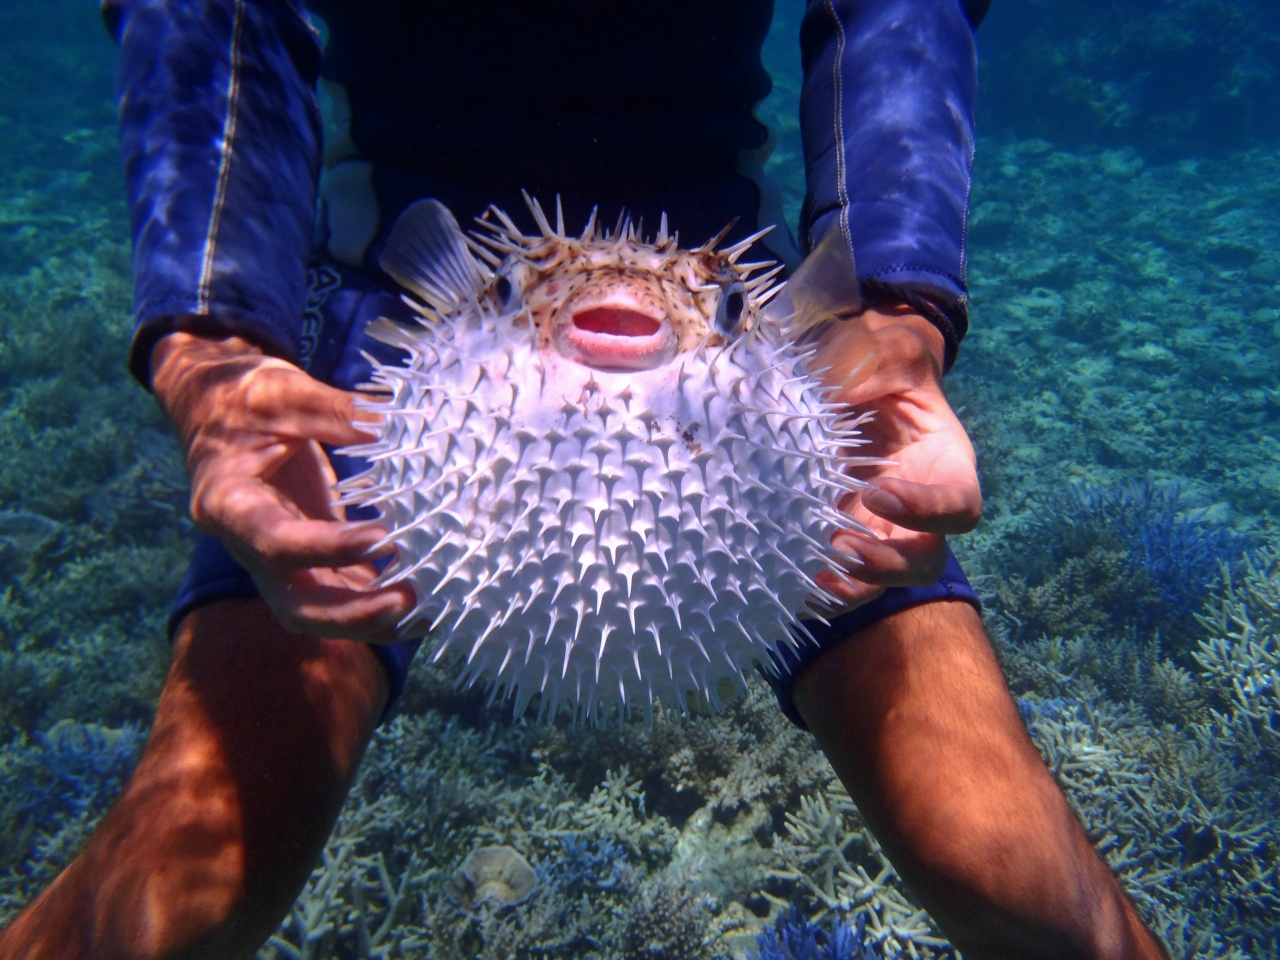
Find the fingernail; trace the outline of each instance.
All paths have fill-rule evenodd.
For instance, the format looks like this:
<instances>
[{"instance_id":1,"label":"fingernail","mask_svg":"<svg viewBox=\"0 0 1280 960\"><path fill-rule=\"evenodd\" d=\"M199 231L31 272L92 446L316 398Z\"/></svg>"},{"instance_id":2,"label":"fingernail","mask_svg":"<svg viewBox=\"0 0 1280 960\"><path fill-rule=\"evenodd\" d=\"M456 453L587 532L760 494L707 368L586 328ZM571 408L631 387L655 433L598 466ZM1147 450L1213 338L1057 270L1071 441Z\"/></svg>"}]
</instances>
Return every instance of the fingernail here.
<instances>
[{"instance_id":1,"label":"fingernail","mask_svg":"<svg viewBox=\"0 0 1280 960\"><path fill-rule=\"evenodd\" d=\"M862 495L862 503L872 512L882 517L889 518L900 516L905 510L905 505L899 497L882 488L872 487L865 490Z\"/></svg>"},{"instance_id":2,"label":"fingernail","mask_svg":"<svg viewBox=\"0 0 1280 960\"><path fill-rule=\"evenodd\" d=\"M838 551L853 559L859 563L863 562L859 552L857 538L838 534L832 537L832 546Z\"/></svg>"}]
</instances>

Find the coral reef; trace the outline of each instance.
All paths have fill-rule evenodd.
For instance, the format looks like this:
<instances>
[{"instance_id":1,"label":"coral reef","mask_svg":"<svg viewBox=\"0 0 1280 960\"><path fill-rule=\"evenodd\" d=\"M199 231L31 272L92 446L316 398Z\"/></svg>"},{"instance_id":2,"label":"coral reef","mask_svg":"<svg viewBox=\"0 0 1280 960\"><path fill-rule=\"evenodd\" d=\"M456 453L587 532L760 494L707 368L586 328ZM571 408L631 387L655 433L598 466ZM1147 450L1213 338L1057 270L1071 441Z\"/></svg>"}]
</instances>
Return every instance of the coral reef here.
<instances>
[{"instance_id":1,"label":"coral reef","mask_svg":"<svg viewBox=\"0 0 1280 960\"><path fill-rule=\"evenodd\" d=\"M766 930L757 937L757 952L748 951L748 960L876 960L883 955L872 950L864 939L865 921L861 916L854 926L837 917L832 919L830 933L814 922L801 918L793 906L790 912L779 917L774 927Z\"/></svg>"},{"instance_id":2,"label":"coral reef","mask_svg":"<svg viewBox=\"0 0 1280 960\"><path fill-rule=\"evenodd\" d=\"M1280 24L1275 7L1264 0L1181 0L1175 3L1127 0L1092 9L1082 17L1078 8L1049 0L1030 0L1019 4L994 4L979 36L990 72L1018 78L1019 82L987 85L979 116L988 129L1016 128L1024 135L1052 137L1066 142L1117 145L1137 143L1162 156L1242 148L1274 135L1279 104L1275 82L1280 74Z\"/></svg>"},{"instance_id":3,"label":"coral reef","mask_svg":"<svg viewBox=\"0 0 1280 960\"><path fill-rule=\"evenodd\" d=\"M1031 515L990 552L987 562L1009 572L993 580L994 606L1020 637L1106 635L1159 643L1165 653L1190 664L1189 653L1200 633L1195 617L1220 579L1221 568L1237 565L1246 548L1247 538L1233 529L1203 518L1203 504L1181 483L1158 485L1149 481L1131 481L1115 488L1080 481L1065 485L1034 504Z\"/></svg>"},{"instance_id":4,"label":"coral reef","mask_svg":"<svg viewBox=\"0 0 1280 960\"><path fill-rule=\"evenodd\" d=\"M919 906L915 905L845 791L837 785L831 790L802 798L799 811L787 814L786 835L774 841L775 864L770 878L781 882L787 895L780 905L803 901L817 909L813 916L831 915L836 918L856 917L861 940L879 946L886 957L904 953L927 958L951 955L951 948Z\"/></svg>"},{"instance_id":5,"label":"coral reef","mask_svg":"<svg viewBox=\"0 0 1280 960\"><path fill-rule=\"evenodd\" d=\"M1280 789L1276 781L1280 719L1275 692L1280 678L1280 554L1273 546L1247 556L1238 575L1225 574L1223 584L1198 619L1207 632L1194 653L1196 673L1164 666L1165 685L1180 691L1181 703L1166 695L1161 716L1142 703L1119 704L1100 697L1088 678L1075 674L1089 660L1078 652L1058 659L1057 676L1055 697L1027 697L1019 701L1031 734L1089 832L1140 907L1178 955L1231 956L1236 949L1255 957L1277 957L1272 927L1280 901L1274 892L1280 873Z\"/></svg>"},{"instance_id":6,"label":"coral reef","mask_svg":"<svg viewBox=\"0 0 1280 960\"><path fill-rule=\"evenodd\" d=\"M947 388L976 441L988 508L982 530L956 544L988 607L988 622L1030 733L1098 846L1177 958L1278 960L1273 921L1280 912L1280 396L1280 174L1274 9L1258 0L1129 0L1083 17L1068 4L996 4L978 39L986 59L969 244L973 326ZM718 716L657 714L648 726L525 725L420 661L398 717L379 729L333 837L299 899L262 958L475 958L826 960L954 953L903 887L809 737L786 723L761 683ZM184 471L160 414L123 368L129 335L128 233L112 127L111 48L92 9L54 0L0 9L0 45L12 81L0 101L0 421L0 923L11 917L75 854L116 795L139 753L164 668L163 619L189 546ZM776 92L758 111L779 133L769 165L793 220L803 192L796 119L799 0L784 0L767 47ZM519 904L455 903L448 882L476 848L508 844L536 871L537 887Z\"/></svg>"},{"instance_id":7,"label":"coral reef","mask_svg":"<svg viewBox=\"0 0 1280 960\"><path fill-rule=\"evenodd\" d=\"M0 894L0 925L46 885L82 844L118 794L140 755L144 736L137 724L114 728L63 720L29 740L21 736L0 751L0 782L6 786L0 794Z\"/></svg>"}]
</instances>

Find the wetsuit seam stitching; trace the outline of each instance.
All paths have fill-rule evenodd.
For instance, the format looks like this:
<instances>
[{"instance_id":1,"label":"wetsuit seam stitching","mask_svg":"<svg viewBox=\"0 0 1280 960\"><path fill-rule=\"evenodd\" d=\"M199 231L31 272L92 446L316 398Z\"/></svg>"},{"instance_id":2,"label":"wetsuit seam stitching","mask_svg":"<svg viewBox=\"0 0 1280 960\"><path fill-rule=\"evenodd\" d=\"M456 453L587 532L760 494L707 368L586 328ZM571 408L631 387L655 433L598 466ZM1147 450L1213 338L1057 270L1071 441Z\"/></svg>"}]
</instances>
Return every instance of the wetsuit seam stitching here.
<instances>
[{"instance_id":1,"label":"wetsuit seam stitching","mask_svg":"<svg viewBox=\"0 0 1280 960\"><path fill-rule=\"evenodd\" d=\"M840 206L839 223L842 235L850 252L854 256L849 216L849 202L846 177L846 153L843 130L843 83L842 68L846 45L846 37L843 25L831 0L826 0L825 5L834 23L837 36L837 44L833 68L833 129L836 153L837 198Z\"/></svg>"},{"instance_id":2,"label":"wetsuit seam stitching","mask_svg":"<svg viewBox=\"0 0 1280 960\"><path fill-rule=\"evenodd\" d=\"M197 296L198 313L206 313L209 307L209 298L216 247L222 212L225 204L238 117L238 105L240 82L240 52L244 11L244 0L235 0L229 56L229 75L219 170L202 257L202 264Z\"/></svg>"}]
</instances>

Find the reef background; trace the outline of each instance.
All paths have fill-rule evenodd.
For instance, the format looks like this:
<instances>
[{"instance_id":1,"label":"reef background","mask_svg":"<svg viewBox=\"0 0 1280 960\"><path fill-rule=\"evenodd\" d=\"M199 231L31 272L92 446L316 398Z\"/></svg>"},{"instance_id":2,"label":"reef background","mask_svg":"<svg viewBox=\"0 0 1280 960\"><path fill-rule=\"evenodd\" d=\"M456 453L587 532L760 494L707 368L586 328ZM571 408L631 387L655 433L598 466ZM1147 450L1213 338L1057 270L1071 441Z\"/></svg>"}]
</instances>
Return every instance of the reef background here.
<instances>
[{"instance_id":1,"label":"reef background","mask_svg":"<svg viewBox=\"0 0 1280 960\"><path fill-rule=\"evenodd\" d=\"M982 86L970 236L972 327L947 386L978 447L988 512L979 531L956 544L987 605L987 620L1032 734L1099 846L1177 957L1275 958L1280 858L1280 158L1280 8L1268 0L1123 0L1094 9L1061 0L997 0L979 34ZM401 717L381 730L321 866L263 957L474 957L634 958L945 956L951 952L887 866L808 737L788 726L761 689L723 716L602 730L520 726L419 663ZM182 466L161 417L123 367L129 324L128 226L114 141L113 48L89 3L0 5L0 56L9 66L0 100L0 757L0 922L12 916L75 852L118 792L140 750L166 663L162 624L190 545ZM771 167L794 211L803 185L796 128L798 0L781 0L766 53L777 88L759 112L780 134ZM534 864L541 881L527 903L504 910L455 906L447 882L471 849L509 842Z\"/></svg>"}]
</instances>

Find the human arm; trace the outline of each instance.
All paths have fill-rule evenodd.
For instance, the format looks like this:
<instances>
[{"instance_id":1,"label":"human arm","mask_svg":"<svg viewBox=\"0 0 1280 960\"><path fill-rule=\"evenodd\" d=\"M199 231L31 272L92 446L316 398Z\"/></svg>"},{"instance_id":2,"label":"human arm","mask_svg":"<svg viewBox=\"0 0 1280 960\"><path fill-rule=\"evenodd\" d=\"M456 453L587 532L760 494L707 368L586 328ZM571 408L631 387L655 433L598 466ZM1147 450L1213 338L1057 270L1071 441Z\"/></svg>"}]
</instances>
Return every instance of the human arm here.
<instances>
[{"instance_id":1,"label":"human arm","mask_svg":"<svg viewBox=\"0 0 1280 960\"><path fill-rule=\"evenodd\" d=\"M824 583L850 606L871 600L889 586L924 585L937 577L945 560L945 535L973 529L982 510L972 447L944 396L941 374L951 366L967 327L965 230L972 154L976 64L970 19L981 14L956 0L826 0L810 4L800 34L805 75L801 119L809 187L801 222L801 240L809 250L831 230L839 231L854 260L863 298L861 316L833 323L823 338L817 365L829 367L833 398L875 415L864 431L873 445L860 451L896 462L859 473L878 488L841 505L880 535L878 540L842 533L834 542L864 561L853 568L856 584ZM870 350L879 358L874 371L851 384L842 375Z\"/></svg>"},{"instance_id":2,"label":"human arm","mask_svg":"<svg viewBox=\"0 0 1280 960\"><path fill-rule=\"evenodd\" d=\"M318 445L360 442L367 437L351 428L351 397L313 381L298 365L307 363L309 338L303 318L321 140L314 85L319 65L319 45L300 8L284 0L209 0L200 4L108 0L103 15L121 47L119 84L121 137L134 239L136 327L129 365L142 384L151 386L179 435L192 479L192 513L199 527L218 537L252 576L278 619L297 630L375 640L391 639L386 620L397 607L395 592L356 597L353 591L373 577L362 551L381 536L376 527L347 525L331 505L332 472Z\"/></svg>"},{"instance_id":3,"label":"human arm","mask_svg":"<svg viewBox=\"0 0 1280 960\"><path fill-rule=\"evenodd\" d=\"M914 303L944 335L944 371L950 368L967 328L966 250L965 233L974 142L974 106L977 85L976 56L971 26L986 9L974 0L824 0L811 4L800 29L804 75L801 116L808 190L800 221L801 243L807 252L832 229L839 229L850 248L865 295L875 304Z\"/></svg>"},{"instance_id":4,"label":"human arm","mask_svg":"<svg viewBox=\"0 0 1280 960\"><path fill-rule=\"evenodd\" d=\"M270 354L294 361L301 359L301 325L321 150L321 127L314 87L319 68L319 45L300 8L285 0L205 0L196 4L172 0L106 0L103 18L121 48L118 81L120 132L134 249L135 331L129 367L144 386L149 383L150 351L159 338L174 330L240 337Z\"/></svg>"},{"instance_id":5,"label":"human arm","mask_svg":"<svg viewBox=\"0 0 1280 960\"><path fill-rule=\"evenodd\" d=\"M371 439L352 423L376 418L355 411L353 394L322 384L289 362L268 355L241 338L212 338L176 331L161 338L151 353L151 379L156 397L177 432L191 476L191 515L199 528L215 534L251 576L278 622L297 632L375 642L397 642L396 625L414 605L410 587L367 588L376 574L368 552L386 533L378 524L347 522L333 500L334 472L320 444L342 447Z\"/></svg>"},{"instance_id":6,"label":"human arm","mask_svg":"<svg viewBox=\"0 0 1280 960\"><path fill-rule=\"evenodd\" d=\"M833 538L834 547L862 561L850 567L853 582L824 573L820 582L848 606L857 606L879 597L887 587L921 586L936 581L946 562L946 536L971 531L981 518L982 502L973 447L945 396L942 385L943 337L934 325L908 308L868 310L858 317L832 323L823 338L818 363L838 372L871 351L878 359L867 375L836 385L833 399L874 415L860 429L871 445L861 450L891 462L882 466L860 469L859 475L873 484L859 496L850 494L840 508L873 531L877 539L844 531Z\"/></svg>"}]
</instances>

